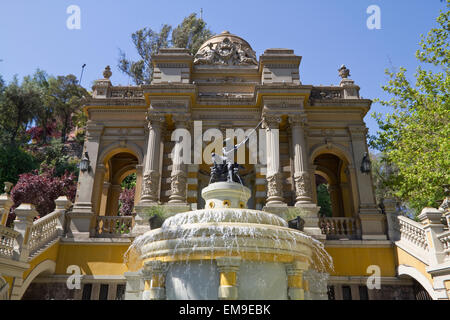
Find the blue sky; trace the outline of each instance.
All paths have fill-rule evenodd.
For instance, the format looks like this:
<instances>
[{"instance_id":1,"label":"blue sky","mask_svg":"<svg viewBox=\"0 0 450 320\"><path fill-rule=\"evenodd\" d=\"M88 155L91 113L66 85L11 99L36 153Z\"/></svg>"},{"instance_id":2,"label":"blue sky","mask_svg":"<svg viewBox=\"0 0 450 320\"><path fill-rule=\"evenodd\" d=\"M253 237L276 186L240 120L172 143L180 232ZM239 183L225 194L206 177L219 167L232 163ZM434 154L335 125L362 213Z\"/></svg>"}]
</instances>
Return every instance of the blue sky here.
<instances>
[{"instance_id":1,"label":"blue sky","mask_svg":"<svg viewBox=\"0 0 450 320\"><path fill-rule=\"evenodd\" d=\"M133 58L137 57L129 35L140 28L147 27L157 30L165 23L175 26L186 16L203 8L203 17L213 32L218 33L227 30L244 38L250 43L259 56L268 48L290 48L303 57L300 71L302 84L322 85L339 84L338 69L344 63L351 71L351 77L361 88L360 94L365 98L387 98L380 86L388 81L383 71L387 68L405 66L411 79L417 64L415 54L421 34L425 34L435 25L439 10L445 9L445 4L437 0L326 0L230 1L174 0L169 1L135 0L120 1L104 0L1 0L0 8L0 74L8 83L16 73L20 77L33 73L38 67L53 75L75 74L79 78L82 64L87 64L81 85L90 88L94 80L100 78L105 65L111 65L113 73L111 80L116 85L127 85L131 80L117 69L119 47ZM365 9L374 4L381 8L381 30L369 30L366 25L368 16ZM78 5L81 10L81 30L70 30L65 26L69 15L65 12L70 5ZM377 131L377 124L367 115L365 119L371 135ZM378 104L373 104L372 111L386 111Z\"/></svg>"}]
</instances>

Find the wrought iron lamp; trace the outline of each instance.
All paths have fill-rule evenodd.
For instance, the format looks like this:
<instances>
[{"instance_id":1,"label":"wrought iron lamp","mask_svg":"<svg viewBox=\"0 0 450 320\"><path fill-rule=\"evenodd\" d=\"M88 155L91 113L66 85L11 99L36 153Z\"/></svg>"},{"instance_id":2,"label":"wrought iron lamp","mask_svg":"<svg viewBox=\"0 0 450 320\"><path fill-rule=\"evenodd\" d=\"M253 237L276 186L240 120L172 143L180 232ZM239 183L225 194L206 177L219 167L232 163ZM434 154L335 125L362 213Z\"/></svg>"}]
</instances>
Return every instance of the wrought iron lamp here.
<instances>
[{"instance_id":1,"label":"wrought iron lamp","mask_svg":"<svg viewBox=\"0 0 450 320\"><path fill-rule=\"evenodd\" d=\"M89 171L90 165L90 161L89 157L88 152L85 152L80 162L80 166L79 167L82 172L84 172Z\"/></svg>"},{"instance_id":2,"label":"wrought iron lamp","mask_svg":"<svg viewBox=\"0 0 450 320\"><path fill-rule=\"evenodd\" d=\"M361 172L367 174L371 172L371 162L369 156L367 152L365 152L361 163Z\"/></svg>"}]
</instances>

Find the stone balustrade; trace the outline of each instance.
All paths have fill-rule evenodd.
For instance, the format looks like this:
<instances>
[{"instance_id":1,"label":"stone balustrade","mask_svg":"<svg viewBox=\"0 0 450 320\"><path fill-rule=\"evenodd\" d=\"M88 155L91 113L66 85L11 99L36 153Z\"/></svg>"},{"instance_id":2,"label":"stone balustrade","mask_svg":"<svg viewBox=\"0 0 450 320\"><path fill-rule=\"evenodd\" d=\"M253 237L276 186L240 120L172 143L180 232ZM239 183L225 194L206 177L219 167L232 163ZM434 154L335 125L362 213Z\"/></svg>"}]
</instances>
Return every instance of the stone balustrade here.
<instances>
[{"instance_id":1,"label":"stone balustrade","mask_svg":"<svg viewBox=\"0 0 450 320\"><path fill-rule=\"evenodd\" d=\"M361 229L359 223L357 219L353 217L321 217L319 220L319 225L321 229L322 233L326 235L328 240L339 239L359 239L361 236Z\"/></svg>"},{"instance_id":2,"label":"stone balustrade","mask_svg":"<svg viewBox=\"0 0 450 320\"><path fill-rule=\"evenodd\" d=\"M14 250L15 244L17 239L20 234L16 231L10 228L0 225L0 257L12 258L14 254Z\"/></svg>"},{"instance_id":3,"label":"stone balustrade","mask_svg":"<svg viewBox=\"0 0 450 320\"><path fill-rule=\"evenodd\" d=\"M442 244L444 252L445 252L445 260L450 260L450 231L447 231L437 236L437 237Z\"/></svg>"},{"instance_id":4,"label":"stone balustrade","mask_svg":"<svg viewBox=\"0 0 450 320\"><path fill-rule=\"evenodd\" d=\"M55 211L35 221L34 222L30 230L29 237L28 246L31 255L51 242L57 238L58 234L58 226L61 213L60 211Z\"/></svg>"},{"instance_id":5,"label":"stone balustrade","mask_svg":"<svg viewBox=\"0 0 450 320\"><path fill-rule=\"evenodd\" d=\"M419 249L425 251L429 251L428 244L426 237L425 231L423 225L404 216L399 216L398 219L399 219L400 233L401 240L405 240Z\"/></svg>"},{"instance_id":6,"label":"stone balustrade","mask_svg":"<svg viewBox=\"0 0 450 320\"><path fill-rule=\"evenodd\" d=\"M96 216L95 233L95 237L115 237L130 236L131 231L134 221L134 216Z\"/></svg>"}]
</instances>

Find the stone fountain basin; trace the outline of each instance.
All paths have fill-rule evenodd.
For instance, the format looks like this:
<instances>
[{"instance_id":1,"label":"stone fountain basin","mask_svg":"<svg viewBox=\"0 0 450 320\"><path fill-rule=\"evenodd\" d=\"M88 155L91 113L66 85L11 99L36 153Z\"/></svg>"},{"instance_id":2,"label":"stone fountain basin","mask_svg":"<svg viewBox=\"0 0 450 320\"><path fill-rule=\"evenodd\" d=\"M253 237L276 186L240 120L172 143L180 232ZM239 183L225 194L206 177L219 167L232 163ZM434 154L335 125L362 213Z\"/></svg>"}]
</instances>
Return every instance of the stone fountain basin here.
<instances>
[{"instance_id":1,"label":"stone fountain basin","mask_svg":"<svg viewBox=\"0 0 450 320\"><path fill-rule=\"evenodd\" d=\"M241 256L244 260L257 261L265 261L288 262L295 260L307 261L311 260L318 242L302 232L294 229L287 228L287 222L278 216L263 211L244 209L208 209L181 213L166 220L161 228L148 232L136 240L142 260L180 261L213 259L218 256Z\"/></svg>"}]
</instances>

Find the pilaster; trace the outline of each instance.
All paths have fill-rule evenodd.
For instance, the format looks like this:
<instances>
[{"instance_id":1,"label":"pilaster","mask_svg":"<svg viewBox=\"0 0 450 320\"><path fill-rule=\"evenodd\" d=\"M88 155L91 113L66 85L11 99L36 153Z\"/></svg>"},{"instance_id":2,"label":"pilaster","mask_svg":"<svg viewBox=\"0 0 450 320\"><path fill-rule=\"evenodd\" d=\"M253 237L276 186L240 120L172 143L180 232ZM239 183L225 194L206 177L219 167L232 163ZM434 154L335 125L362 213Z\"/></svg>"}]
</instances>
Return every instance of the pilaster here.
<instances>
[{"instance_id":1,"label":"pilaster","mask_svg":"<svg viewBox=\"0 0 450 320\"><path fill-rule=\"evenodd\" d=\"M238 300L237 273L239 270L241 262L241 257L217 257L216 260L217 266L220 273L220 284L219 288L218 295L219 300Z\"/></svg>"}]
</instances>

